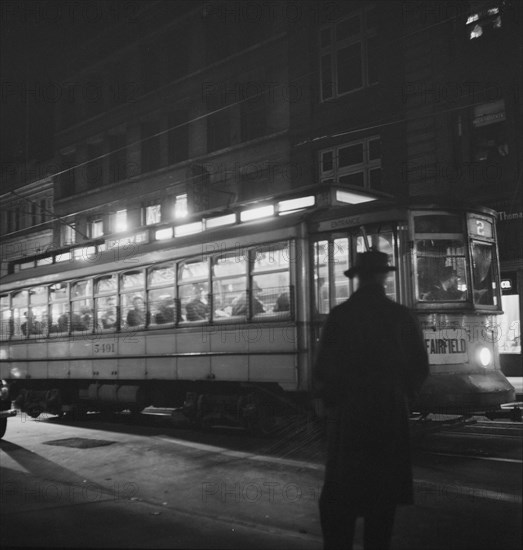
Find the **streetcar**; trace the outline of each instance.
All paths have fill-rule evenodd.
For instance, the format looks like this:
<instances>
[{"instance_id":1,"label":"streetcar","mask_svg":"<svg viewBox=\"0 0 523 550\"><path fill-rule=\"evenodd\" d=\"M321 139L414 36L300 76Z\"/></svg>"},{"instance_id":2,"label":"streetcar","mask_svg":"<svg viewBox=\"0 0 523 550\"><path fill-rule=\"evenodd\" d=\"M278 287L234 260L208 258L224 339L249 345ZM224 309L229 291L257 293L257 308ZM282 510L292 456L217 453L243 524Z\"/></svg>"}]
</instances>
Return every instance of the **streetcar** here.
<instances>
[{"instance_id":1,"label":"streetcar","mask_svg":"<svg viewBox=\"0 0 523 550\"><path fill-rule=\"evenodd\" d=\"M349 298L358 282L342 275L358 253L373 248L386 253L397 270L387 276L386 295L412 309L419 318L430 360L430 374L415 405L416 411L458 413L495 410L515 398L514 389L500 371L496 316L501 313L500 280L496 241L495 212L482 207L400 202L388 196L334 186L312 186L266 200L240 204L175 223L157 225L16 260L0 284L0 376L2 380L1 402L3 431L11 405L35 418L42 413L82 415L89 411L141 411L148 406L180 409L193 422L204 426L227 423L269 431L282 409L304 410L310 404L311 370L322 325L331 308ZM451 275L453 291L443 295L435 291L443 274Z\"/></svg>"}]
</instances>

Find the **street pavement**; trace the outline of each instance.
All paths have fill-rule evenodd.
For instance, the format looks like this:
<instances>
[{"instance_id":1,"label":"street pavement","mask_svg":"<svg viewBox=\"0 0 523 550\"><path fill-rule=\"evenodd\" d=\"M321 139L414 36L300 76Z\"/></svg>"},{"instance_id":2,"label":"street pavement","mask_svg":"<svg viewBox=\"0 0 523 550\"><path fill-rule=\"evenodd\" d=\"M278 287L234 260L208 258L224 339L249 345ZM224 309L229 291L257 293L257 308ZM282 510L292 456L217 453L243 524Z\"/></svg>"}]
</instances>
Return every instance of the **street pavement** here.
<instances>
[{"instance_id":1,"label":"street pavement","mask_svg":"<svg viewBox=\"0 0 523 550\"><path fill-rule=\"evenodd\" d=\"M320 549L322 545L317 504L323 473L321 452L306 460L297 459L291 445L286 452L280 441L234 445L246 437L217 432L195 436L188 431L103 423L68 424L57 420L38 421L20 417L10 420L7 433L0 445L1 547L49 547L58 548L91 547L135 548ZM415 454L416 506L399 508L393 538L393 549L432 549L511 550L521 548L521 463L520 442L503 451L507 462L458 457L446 452L436 455L421 451ZM457 443L446 440L437 447L445 451L461 448ZM361 548L361 528L359 524L355 548Z\"/></svg>"}]
</instances>

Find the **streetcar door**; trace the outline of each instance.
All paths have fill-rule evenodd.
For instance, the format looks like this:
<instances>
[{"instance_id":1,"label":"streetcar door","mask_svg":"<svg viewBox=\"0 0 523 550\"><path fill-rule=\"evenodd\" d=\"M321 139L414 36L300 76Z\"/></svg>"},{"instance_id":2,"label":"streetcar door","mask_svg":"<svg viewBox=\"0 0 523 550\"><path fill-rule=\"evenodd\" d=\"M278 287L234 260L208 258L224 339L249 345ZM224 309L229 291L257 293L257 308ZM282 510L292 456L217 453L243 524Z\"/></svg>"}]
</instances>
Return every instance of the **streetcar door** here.
<instances>
[{"instance_id":1,"label":"streetcar door","mask_svg":"<svg viewBox=\"0 0 523 550\"><path fill-rule=\"evenodd\" d=\"M314 351L320 336L321 328L332 308L348 299L351 291L351 281L343 273L349 268L349 238L345 236L330 235L321 237L311 243L313 247L312 254L313 262L311 323L313 350Z\"/></svg>"}]
</instances>

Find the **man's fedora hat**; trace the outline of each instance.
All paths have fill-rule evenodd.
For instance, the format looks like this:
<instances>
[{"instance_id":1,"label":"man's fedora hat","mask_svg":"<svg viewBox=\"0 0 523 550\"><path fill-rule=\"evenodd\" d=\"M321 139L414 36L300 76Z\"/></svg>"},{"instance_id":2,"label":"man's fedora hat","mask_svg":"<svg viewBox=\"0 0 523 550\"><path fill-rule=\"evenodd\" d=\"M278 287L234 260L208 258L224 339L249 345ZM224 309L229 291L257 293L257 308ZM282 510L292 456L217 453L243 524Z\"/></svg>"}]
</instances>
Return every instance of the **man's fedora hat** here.
<instances>
[{"instance_id":1,"label":"man's fedora hat","mask_svg":"<svg viewBox=\"0 0 523 550\"><path fill-rule=\"evenodd\" d=\"M371 250L367 252L357 254L355 265L343 273L348 277L352 278L356 275L363 273L383 273L392 271L396 271L397 268L388 264L388 255L376 250Z\"/></svg>"}]
</instances>

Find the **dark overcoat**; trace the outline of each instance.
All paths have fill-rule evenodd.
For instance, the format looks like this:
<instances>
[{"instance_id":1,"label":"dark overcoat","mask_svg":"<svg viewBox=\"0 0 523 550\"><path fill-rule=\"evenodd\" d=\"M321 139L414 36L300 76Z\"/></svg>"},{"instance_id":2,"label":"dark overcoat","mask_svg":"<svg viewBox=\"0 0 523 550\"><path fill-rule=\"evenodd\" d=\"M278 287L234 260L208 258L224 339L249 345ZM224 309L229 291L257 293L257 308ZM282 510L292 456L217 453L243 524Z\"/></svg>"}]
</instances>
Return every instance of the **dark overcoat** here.
<instances>
[{"instance_id":1,"label":"dark overcoat","mask_svg":"<svg viewBox=\"0 0 523 550\"><path fill-rule=\"evenodd\" d=\"M381 285L369 284L359 289L345 302L332 310L324 327L314 368L315 395L323 400L327 411L327 431L328 445L324 487L322 498L333 504L355 508L362 514L377 502L385 500L398 504L412 503L413 495L409 440L409 401L415 397L428 373L428 359L418 322L407 308L387 298Z\"/></svg>"}]
</instances>

